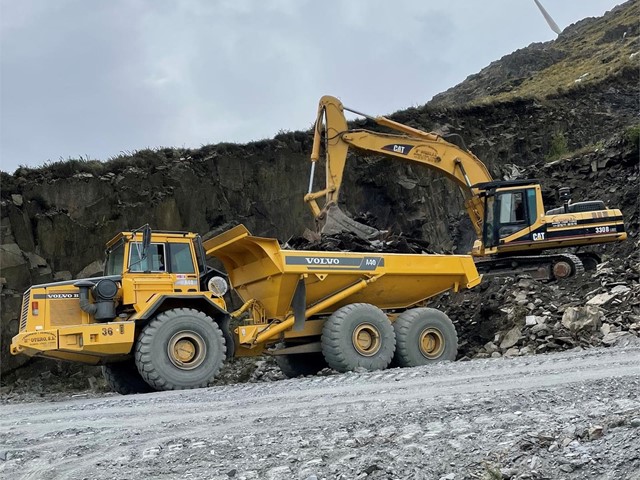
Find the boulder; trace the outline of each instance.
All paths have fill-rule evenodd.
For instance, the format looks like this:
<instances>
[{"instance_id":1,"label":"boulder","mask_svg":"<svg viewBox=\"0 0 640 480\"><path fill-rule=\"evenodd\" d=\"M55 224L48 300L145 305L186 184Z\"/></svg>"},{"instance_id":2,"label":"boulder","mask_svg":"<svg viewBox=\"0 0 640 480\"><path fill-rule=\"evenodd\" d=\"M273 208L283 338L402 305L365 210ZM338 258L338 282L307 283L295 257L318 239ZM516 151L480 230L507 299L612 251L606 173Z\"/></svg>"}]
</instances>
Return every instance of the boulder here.
<instances>
[{"instance_id":1,"label":"boulder","mask_svg":"<svg viewBox=\"0 0 640 480\"><path fill-rule=\"evenodd\" d=\"M595 332L601 327L604 314L604 310L592 305L588 305L584 307L568 307L565 311L562 318L562 325L566 328L575 333L583 331L591 332Z\"/></svg>"},{"instance_id":2,"label":"boulder","mask_svg":"<svg viewBox=\"0 0 640 480\"><path fill-rule=\"evenodd\" d=\"M76 278L88 278L102 275L104 270L104 262L96 260L88 265L79 272L76 276Z\"/></svg>"},{"instance_id":3,"label":"boulder","mask_svg":"<svg viewBox=\"0 0 640 480\"><path fill-rule=\"evenodd\" d=\"M590 299L585 303L588 305L597 305L595 306L603 305L610 301L611 299L615 297L615 294L609 293L604 292L596 295Z\"/></svg>"},{"instance_id":4,"label":"boulder","mask_svg":"<svg viewBox=\"0 0 640 480\"><path fill-rule=\"evenodd\" d=\"M6 288L20 292L25 289L30 285L30 265L28 260L23 253L19 246L14 243L0 245L0 264L2 267L2 276L6 278Z\"/></svg>"},{"instance_id":5,"label":"boulder","mask_svg":"<svg viewBox=\"0 0 640 480\"><path fill-rule=\"evenodd\" d=\"M634 335L628 332L612 332L605 335L602 340L602 344L609 346L622 346L624 347L629 346L640 345L640 339Z\"/></svg>"},{"instance_id":6,"label":"boulder","mask_svg":"<svg viewBox=\"0 0 640 480\"><path fill-rule=\"evenodd\" d=\"M510 330L506 334L499 345L502 350L506 350L516 345L518 342L522 334L521 330L519 326L515 326Z\"/></svg>"}]
</instances>

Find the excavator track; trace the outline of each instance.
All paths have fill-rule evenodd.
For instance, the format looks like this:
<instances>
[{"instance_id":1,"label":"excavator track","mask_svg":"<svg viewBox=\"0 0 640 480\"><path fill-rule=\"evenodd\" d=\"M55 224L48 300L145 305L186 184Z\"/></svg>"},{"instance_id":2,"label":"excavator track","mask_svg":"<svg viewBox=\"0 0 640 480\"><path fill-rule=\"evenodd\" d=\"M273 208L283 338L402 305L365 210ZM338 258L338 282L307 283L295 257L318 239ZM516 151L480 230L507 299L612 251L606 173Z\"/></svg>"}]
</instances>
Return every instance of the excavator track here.
<instances>
[{"instance_id":1,"label":"excavator track","mask_svg":"<svg viewBox=\"0 0 640 480\"><path fill-rule=\"evenodd\" d=\"M476 266L479 272L487 276L499 275L530 274L534 279L545 280L552 280L556 279L560 280L584 273L585 269L583 263L577 255L566 253L560 253L549 255L519 256L501 257L486 259L476 259Z\"/></svg>"}]
</instances>

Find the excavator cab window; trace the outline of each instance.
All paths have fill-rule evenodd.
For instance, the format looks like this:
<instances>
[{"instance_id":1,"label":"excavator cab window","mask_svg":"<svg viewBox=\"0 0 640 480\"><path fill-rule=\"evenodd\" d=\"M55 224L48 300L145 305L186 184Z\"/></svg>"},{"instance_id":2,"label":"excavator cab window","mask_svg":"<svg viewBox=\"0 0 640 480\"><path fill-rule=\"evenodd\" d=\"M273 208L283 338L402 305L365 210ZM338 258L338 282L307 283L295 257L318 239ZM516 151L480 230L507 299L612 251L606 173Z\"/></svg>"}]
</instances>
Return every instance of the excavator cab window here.
<instances>
[{"instance_id":1,"label":"excavator cab window","mask_svg":"<svg viewBox=\"0 0 640 480\"><path fill-rule=\"evenodd\" d=\"M505 193L499 195L500 215L500 225L518 224L526 221L525 216L525 211L523 201L523 192L511 192Z\"/></svg>"},{"instance_id":2,"label":"excavator cab window","mask_svg":"<svg viewBox=\"0 0 640 480\"><path fill-rule=\"evenodd\" d=\"M534 197L529 196L529 189L523 190L500 192L493 194L487 194L485 202L485 210L486 216L484 230L484 242L485 246L490 247L498 245L501 239L503 239L530 226L532 217L535 222L535 191L532 190Z\"/></svg>"},{"instance_id":3,"label":"excavator cab window","mask_svg":"<svg viewBox=\"0 0 640 480\"><path fill-rule=\"evenodd\" d=\"M502 239L511 235L529 226L527 218L524 195L524 191L511 191L498 194L497 202L499 213L498 238Z\"/></svg>"},{"instance_id":4,"label":"excavator cab window","mask_svg":"<svg viewBox=\"0 0 640 480\"><path fill-rule=\"evenodd\" d=\"M536 191L533 187L526 190L529 219L529 224L532 225L536 222L537 218L537 202Z\"/></svg>"},{"instance_id":5,"label":"excavator cab window","mask_svg":"<svg viewBox=\"0 0 640 480\"><path fill-rule=\"evenodd\" d=\"M485 246L490 247L495 246L497 242L495 240L495 220L494 222L495 214L495 195L487 195L485 198L485 217L484 221L483 242Z\"/></svg>"}]
</instances>

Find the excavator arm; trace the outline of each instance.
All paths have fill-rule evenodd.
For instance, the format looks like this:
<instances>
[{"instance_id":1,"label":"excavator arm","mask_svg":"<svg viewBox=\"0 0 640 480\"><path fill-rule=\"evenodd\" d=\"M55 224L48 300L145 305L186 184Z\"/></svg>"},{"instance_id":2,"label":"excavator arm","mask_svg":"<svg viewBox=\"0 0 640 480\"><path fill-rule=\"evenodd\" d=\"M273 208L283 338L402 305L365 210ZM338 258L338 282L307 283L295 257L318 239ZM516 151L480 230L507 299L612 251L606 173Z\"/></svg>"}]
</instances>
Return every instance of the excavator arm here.
<instances>
[{"instance_id":1,"label":"excavator arm","mask_svg":"<svg viewBox=\"0 0 640 480\"><path fill-rule=\"evenodd\" d=\"M459 186L465 198L465 207L471 219L477 235L481 237L484 214L484 206L478 190L474 185L493 180L485 165L472 153L453 144L436 134L422 131L393 121L384 117L372 117L344 107L336 97L324 96L320 100L316 122L311 159L312 163L309 190L305 198L317 220L323 219L328 211L336 209L348 153L350 148L365 154L376 154L420 164L443 174ZM399 133L393 134L375 132L362 129L349 130L344 113L345 110L364 116ZM324 148L326 174L325 189L313 192L313 182L316 164L320 158L322 147ZM322 197L326 200L321 208L316 201Z\"/></svg>"}]
</instances>

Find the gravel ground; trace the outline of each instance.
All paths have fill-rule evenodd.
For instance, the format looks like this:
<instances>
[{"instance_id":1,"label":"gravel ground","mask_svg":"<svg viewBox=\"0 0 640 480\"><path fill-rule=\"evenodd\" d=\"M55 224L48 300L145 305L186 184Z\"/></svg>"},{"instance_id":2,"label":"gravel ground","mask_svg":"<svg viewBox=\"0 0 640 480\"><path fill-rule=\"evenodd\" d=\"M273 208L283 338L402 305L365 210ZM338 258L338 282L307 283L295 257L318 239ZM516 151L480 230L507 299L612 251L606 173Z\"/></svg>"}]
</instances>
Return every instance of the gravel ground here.
<instances>
[{"instance_id":1,"label":"gravel ground","mask_svg":"<svg viewBox=\"0 0 640 480\"><path fill-rule=\"evenodd\" d=\"M484 479L640 479L640 400L637 395L640 384L640 347L579 350L529 357L485 359L371 373L356 373L131 396L106 395L99 398L77 398L64 401L0 405L0 474L5 478L89 479L194 478L223 479Z\"/></svg>"}]
</instances>

